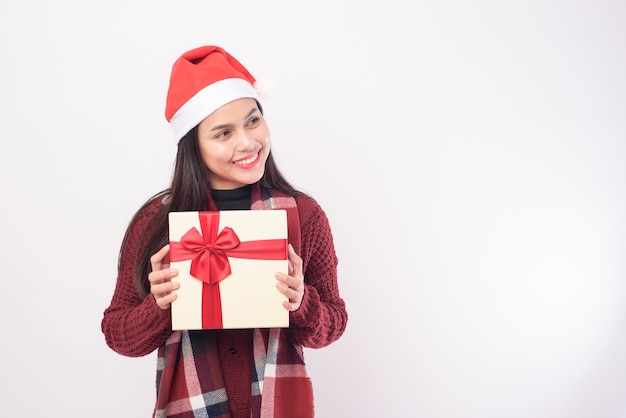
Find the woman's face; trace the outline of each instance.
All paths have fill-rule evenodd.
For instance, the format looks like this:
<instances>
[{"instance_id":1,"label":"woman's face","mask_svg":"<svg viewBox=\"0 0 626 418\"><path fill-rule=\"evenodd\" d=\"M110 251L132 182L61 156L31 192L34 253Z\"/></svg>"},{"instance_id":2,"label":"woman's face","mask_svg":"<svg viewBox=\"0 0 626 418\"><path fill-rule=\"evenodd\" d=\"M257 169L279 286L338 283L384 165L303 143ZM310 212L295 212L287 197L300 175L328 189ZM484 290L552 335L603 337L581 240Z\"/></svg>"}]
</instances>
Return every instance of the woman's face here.
<instances>
[{"instance_id":1,"label":"woman's face","mask_svg":"<svg viewBox=\"0 0 626 418\"><path fill-rule=\"evenodd\" d=\"M229 103L221 107L206 118L198 125L198 140L201 156L209 171L209 181L212 189L221 190L233 189L257 182L263 175L266 161L270 151L269 129L254 99L250 98L242 98Z\"/></svg>"}]
</instances>

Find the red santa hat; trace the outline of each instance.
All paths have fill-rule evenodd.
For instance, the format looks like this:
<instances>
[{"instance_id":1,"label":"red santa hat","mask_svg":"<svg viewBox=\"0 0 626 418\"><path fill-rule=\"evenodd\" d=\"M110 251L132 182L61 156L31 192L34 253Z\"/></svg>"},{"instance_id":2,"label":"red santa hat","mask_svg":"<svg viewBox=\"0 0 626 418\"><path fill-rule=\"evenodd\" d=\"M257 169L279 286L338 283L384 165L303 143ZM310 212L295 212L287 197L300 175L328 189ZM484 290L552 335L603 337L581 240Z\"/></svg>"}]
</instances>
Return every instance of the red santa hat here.
<instances>
[{"instance_id":1,"label":"red santa hat","mask_svg":"<svg viewBox=\"0 0 626 418\"><path fill-rule=\"evenodd\" d=\"M186 52L173 64L167 97L165 115L172 128L177 142L186 134L208 116L223 105L241 98L253 98L260 101L261 95L255 87L256 80L243 65L223 49L216 46L203 46Z\"/></svg>"}]
</instances>

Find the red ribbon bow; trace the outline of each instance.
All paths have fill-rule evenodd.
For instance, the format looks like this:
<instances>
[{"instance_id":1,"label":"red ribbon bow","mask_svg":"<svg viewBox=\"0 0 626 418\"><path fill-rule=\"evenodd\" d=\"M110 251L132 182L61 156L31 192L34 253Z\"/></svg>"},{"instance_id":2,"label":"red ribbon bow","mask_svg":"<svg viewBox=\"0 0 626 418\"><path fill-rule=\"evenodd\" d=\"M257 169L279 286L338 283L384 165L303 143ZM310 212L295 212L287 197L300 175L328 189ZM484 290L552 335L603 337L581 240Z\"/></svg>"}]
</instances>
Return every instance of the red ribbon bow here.
<instances>
[{"instance_id":1,"label":"red ribbon bow","mask_svg":"<svg viewBox=\"0 0 626 418\"><path fill-rule=\"evenodd\" d=\"M208 284L215 284L226 277L231 274L230 264L227 256L226 251L234 249L240 244L240 240L232 228L226 227L218 234L208 233L202 234L194 227L184 234L180 241L171 243L171 261L179 261L191 259L190 275Z\"/></svg>"}]
</instances>

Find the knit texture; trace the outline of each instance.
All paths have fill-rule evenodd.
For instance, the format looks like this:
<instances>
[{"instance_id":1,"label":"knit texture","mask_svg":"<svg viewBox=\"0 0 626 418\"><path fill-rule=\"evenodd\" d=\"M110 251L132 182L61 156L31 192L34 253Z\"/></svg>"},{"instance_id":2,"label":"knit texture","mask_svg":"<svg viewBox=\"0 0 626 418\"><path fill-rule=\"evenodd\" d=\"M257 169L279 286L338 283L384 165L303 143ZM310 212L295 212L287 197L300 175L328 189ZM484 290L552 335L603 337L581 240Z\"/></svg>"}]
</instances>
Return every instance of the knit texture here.
<instances>
[{"instance_id":1,"label":"knit texture","mask_svg":"<svg viewBox=\"0 0 626 418\"><path fill-rule=\"evenodd\" d=\"M305 289L304 298L298 311L290 313L290 327L286 331L289 338L293 343L306 347L321 348L335 341L343 334L347 321L347 315L344 302L339 294L336 273L337 263L330 226L323 210L312 198L296 197L301 226L301 249L296 249L303 260L303 270L305 278ZM120 254L120 264L115 291L109 306L104 312L102 328L107 344L118 353L128 356L144 356L161 347L172 333L170 311L160 309L151 294L142 299L135 290L133 276L134 272L133 261L136 253L140 252L145 244L144 232L151 234L145 228L158 209L161 200L155 200L143 209L134 224L130 225L126 250ZM241 358L249 359L251 350L249 334L244 331L230 333L221 330L217 337L222 372L227 391L243 393L243 397L234 396L239 399L248 398L244 383L238 384L244 369L248 370L247 359L240 362ZM234 352L240 355L239 359L228 357Z\"/></svg>"}]
</instances>

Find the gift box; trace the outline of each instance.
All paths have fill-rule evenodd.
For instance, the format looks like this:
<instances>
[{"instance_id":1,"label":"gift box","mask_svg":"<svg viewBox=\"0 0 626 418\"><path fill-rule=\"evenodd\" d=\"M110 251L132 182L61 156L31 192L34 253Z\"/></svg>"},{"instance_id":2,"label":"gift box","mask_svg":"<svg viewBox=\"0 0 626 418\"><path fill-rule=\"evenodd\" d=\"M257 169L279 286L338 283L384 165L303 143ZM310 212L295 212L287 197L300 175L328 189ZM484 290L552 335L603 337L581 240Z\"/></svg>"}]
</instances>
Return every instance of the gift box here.
<instances>
[{"instance_id":1,"label":"gift box","mask_svg":"<svg viewBox=\"0 0 626 418\"><path fill-rule=\"evenodd\" d=\"M171 304L172 330L289 327L288 311L281 305L287 298L276 289L275 272L288 272L287 241L287 218L285 210L231 210L233 211L169 212L170 266L178 269L178 275L174 280L180 282L176 300Z\"/></svg>"}]
</instances>

